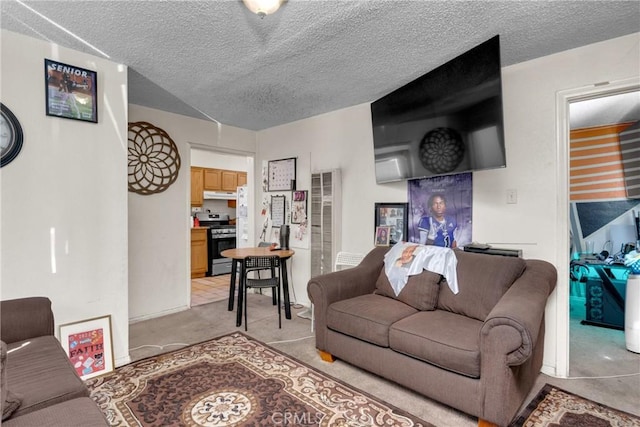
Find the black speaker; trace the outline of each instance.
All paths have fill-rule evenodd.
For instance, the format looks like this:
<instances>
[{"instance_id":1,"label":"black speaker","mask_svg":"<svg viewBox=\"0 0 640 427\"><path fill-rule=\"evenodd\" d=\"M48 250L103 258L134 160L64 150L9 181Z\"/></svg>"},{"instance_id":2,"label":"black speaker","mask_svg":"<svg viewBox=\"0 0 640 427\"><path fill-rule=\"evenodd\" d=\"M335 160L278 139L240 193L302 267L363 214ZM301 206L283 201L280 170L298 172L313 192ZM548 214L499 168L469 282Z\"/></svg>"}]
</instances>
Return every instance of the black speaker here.
<instances>
[{"instance_id":1,"label":"black speaker","mask_svg":"<svg viewBox=\"0 0 640 427\"><path fill-rule=\"evenodd\" d=\"M284 250L288 250L289 248L290 226L285 224L280 227L280 233L279 238L280 244L280 248Z\"/></svg>"}]
</instances>

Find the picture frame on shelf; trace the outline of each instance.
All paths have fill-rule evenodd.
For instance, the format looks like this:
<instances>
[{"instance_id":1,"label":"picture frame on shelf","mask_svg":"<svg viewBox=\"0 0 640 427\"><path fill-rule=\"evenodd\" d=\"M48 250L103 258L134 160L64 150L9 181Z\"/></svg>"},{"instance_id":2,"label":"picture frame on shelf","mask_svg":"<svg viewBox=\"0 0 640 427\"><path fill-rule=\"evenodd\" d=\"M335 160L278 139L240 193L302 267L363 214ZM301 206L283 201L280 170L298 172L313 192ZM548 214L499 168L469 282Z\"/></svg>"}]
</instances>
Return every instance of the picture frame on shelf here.
<instances>
[{"instance_id":1,"label":"picture frame on shelf","mask_svg":"<svg viewBox=\"0 0 640 427\"><path fill-rule=\"evenodd\" d=\"M95 123L98 123L97 72L79 67L51 60L46 58L44 62L46 105L46 115Z\"/></svg>"},{"instance_id":2,"label":"picture frame on shelf","mask_svg":"<svg viewBox=\"0 0 640 427\"><path fill-rule=\"evenodd\" d=\"M85 380L109 373L114 370L114 360L112 342L111 315L104 316L60 325L59 330L59 338L62 346L81 379Z\"/></svg>"},{"instance_id":3,"label":"picture frame on shelf","mask_svg":"<svg viewBox=\"0 0 640 427\"><path fill-rule=\"evenodd\" d=\"M408 203L375 203L374 224L376 228L379 226L390 226L389 239L389 244L393 245L401 241L406 241L408 234Z\"/></svg>"},{"instance_id":4,"label":"picture frame on shelf","mask_svg":"<svg viewBox=\"0 0 640 427\"><path fill-rule=\"evenodd\" d=\"M377 226L375 233L375 246L390 246L390 239L391 227L387 226Z\"/></svg>"}]
</instances>

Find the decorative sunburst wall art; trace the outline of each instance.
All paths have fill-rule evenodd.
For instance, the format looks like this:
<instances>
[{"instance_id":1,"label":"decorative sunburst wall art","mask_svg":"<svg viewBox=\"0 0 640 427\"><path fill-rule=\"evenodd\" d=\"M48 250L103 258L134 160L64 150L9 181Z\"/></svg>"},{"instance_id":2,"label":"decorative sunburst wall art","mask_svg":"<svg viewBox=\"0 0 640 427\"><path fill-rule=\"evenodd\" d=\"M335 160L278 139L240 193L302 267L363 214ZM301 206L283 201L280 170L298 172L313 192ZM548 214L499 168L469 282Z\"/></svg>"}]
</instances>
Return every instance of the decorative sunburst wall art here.
<instances>
[{"instance_id":1,"label":"decorative sunburst wall art","mask_svg":"<svg viewBox=\"0 0 640 427\"><path fill-rule=\"evenodd\" d=\"M181 163L181 159L176 145L169 135L163 130L147 122L133 122L128 125L128 190L142 195L147 195L164 192L177 179Z\"/></svg>"}]
</instances>

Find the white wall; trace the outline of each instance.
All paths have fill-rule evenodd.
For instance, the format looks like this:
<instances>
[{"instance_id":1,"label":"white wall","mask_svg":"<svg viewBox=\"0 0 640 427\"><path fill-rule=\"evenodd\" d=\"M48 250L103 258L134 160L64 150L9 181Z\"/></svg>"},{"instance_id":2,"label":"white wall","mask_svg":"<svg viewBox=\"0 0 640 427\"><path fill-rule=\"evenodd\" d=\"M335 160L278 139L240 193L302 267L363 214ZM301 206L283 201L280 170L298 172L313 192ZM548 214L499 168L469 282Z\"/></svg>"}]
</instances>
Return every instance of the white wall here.
<instances>
[{"instance_id":1,"label":"white wall","mask_svg":"<svg viewBox=\"0 0 640 427\"><path fill-rule=\"evenodd\" d=\"M215 150L222 150L226 153L249 153L255 148L255 136L254 132L130 104L129 109L129 122L146 121L166 131L178 147L181 158L181 166L178 177L172 186L162 193L144 196L129 192L129 317L133 322L187 309L190 305L190 167L192 146Z\"/></svg>"},{"instance_id":2,"label":"white wall","mask_svg":"<svg viewBox=\"0 0 640 427\"><path fill-rule=\"evenodd\" d=\"M112 315L113 346L116 364L128 363L127 226L127 156L126 149L127 97L127 70L125 66L3 30L1 36L1 85L2 101L18 117L24 132L24 146L17 158L0 170L1 190L1 299L8 299L32 296L46 296L52 300L57 335L59 325L106 315ZM98 87L98 124L45 116L44 58L97 71Z\"/></svg>"},{"instance_id":3,"label":"white wall","mask_svg":"<svg viewBox=\"0 0 640 427\"><path fill-rule=\"evenodd\" d=\"M559 164L556 130L556 95L558 91L585 85L637 76L640 72L639 44L640 34L635 34L503 68L503 89L507 168L475 172L473 178L473 240L491 243L497 246L523 248L524 257L544 259L557 266L560 278L558 286L567 288L568 249L558 245L558 234L568 235L568 222L558 219L558 196L558 170L568 165ZM375 183L371 121L369 103L258 132L257 165L263 161L302 155L311 157L311 170L298 170L298 174L309 175L313 170L340 168L343 176L342 250L365 252L371 249L374 224L374 202L407 202L407 183L399 183L379 185ZM557 313L568 311L568 301L559 302L554 292L547 307L547 331L544 363L546 372L555 373L558 355L557 341L565 332L567 325L558 323ZM308 303L305 286L310 274L308 250L297 249L294 261L293 279L299 302ZM518 203L507 205L506 189L517 189Z\"/></svg>"}]
</instances>

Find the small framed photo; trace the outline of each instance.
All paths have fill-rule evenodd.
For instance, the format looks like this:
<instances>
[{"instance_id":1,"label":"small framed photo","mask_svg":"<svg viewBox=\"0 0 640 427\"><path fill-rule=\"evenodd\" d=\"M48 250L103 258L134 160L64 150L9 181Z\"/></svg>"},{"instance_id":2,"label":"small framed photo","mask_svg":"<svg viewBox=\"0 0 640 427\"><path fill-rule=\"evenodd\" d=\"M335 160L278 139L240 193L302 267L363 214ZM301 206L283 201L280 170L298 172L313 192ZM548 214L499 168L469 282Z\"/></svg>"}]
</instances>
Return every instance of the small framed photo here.
<instances>
[{"instance_id":1,"label":"small framed photo","mask_svg":"<svg viewBox=\"0 0 640 427\"><path fill-rule=\"evenodd\" d=\"M97 123L98 119L97 112L97 72L47 59L45 61L46 115Z\"/></svg>"},{"instance_id":2,"label":"small framed photo","mask_svg":"<svg viewBox=\"0 0 640 427\"><path fill-rule=\"evenodd\" d=\"M390 233L391 227L387 226L377 226L375 236L375 246L390 246Z\"/></svg>"},{"instance_id":3,"label":"small framed photo","mask_svg":"<svg viewBox=\"0 0 640 427\"><path fill-rule=\"evenodd\" d=\"M393 245L401 241L407 241L408 237L408 203L375 203L375 226L389 226L390 228L389 244Z\"/></svg>"},{"instance_id":4,"label":"small framed photo","mask_svg":"<svg viewBox=\"0 0 640 427\"><path fill-rule=\"evenodd\" d=\"M307 217L307 190L293 192L293 197L291 213L291 224L300 224L306 221Z\"/></svg>"},{"instance_id":5,"label":"small framed photo","mask_svg":"<svg viewBox=\"0 0 640 427\"><path fill-rule=\"evenodd\" d=\"M111 315L61 325L59 330L61 344L79 376L84 380L110 373L114 368L114 360L112 344L111 323Z\"/></svg>"}]
</instances>

